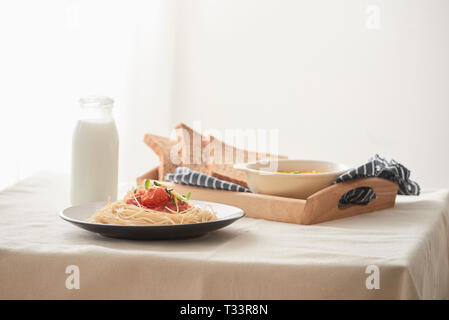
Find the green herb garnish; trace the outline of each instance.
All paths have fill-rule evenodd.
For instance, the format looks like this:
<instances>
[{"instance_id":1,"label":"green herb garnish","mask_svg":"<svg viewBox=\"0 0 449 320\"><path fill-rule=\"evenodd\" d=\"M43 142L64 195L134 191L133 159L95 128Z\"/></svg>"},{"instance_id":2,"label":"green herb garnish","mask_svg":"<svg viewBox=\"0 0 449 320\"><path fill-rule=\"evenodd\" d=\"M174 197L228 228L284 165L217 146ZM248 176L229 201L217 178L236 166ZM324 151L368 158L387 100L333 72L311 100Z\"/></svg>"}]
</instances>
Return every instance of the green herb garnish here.
<instances>
[{"instance_id":1,"label":"green herb garnish","mask_svg":"<svg viewBox=\"0 0 449 320\"><path fill-rule=\"evenodd\" d=\"M164 189L167 193L175 205L178 213L179 211L179 209L178 202L175 195L174 195L171 193L175 191L172 189L164 188Z\"/></svg>"}]
</instances>

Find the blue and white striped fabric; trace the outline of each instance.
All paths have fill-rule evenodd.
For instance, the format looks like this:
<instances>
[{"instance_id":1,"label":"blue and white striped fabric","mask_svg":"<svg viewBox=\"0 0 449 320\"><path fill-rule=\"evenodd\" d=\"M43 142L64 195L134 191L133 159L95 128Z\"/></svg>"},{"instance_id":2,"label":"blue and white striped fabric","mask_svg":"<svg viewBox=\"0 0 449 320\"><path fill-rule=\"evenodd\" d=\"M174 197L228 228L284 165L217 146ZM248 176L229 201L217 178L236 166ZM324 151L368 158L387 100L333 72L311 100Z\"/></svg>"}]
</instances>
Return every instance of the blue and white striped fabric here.
<instances>
[{"instance_id":1,"label":"blue and white striped fabric","mask_svg":"<svg viewBox=\"0 0 449 320\"><path fill-rule=\"evenodd\" d=\"M415 182L409 179L410 175L410 171L403 165L393 160L388 161L376 154L364 164L348 171L340 176L334 183L337 183L359 178L376 177L384 178L395 182L399 185L398 194L403 195L419 195L420 191L419 185ZM165 180L180 184L215 189L242 192L251 192L250 190L237 184L215 178L200 172L193 171L186 167L178 167L174 173L170 173L165 176ZM361 187L351 190L343 195L339 202L339 206L351 204L367 204L372 200L376 198L376 195L372 189L368 187Z\"/></svg>"},{"instance_id":2,"label":"blue and white striped fabric","mask_svg":"<svg viewBox=\"0 0 449 320\"><path fill-rule=\"evenodd\" d=\"M420 195L420 186L415 182L410 179L410 171L404 166L394 160L389 161L376 154L364 164L349 171L343 174L337 178L336 183L347 181L358 178L377 177L388 179L398 184L398 195ZM352 190L345 194L340 200L339 205L352 204L366 204L377 197L371 188L365 187L361 187Z\"/></svg>"},{"instance_id":3,"label":"blue and white striped fabric","mask_svg":"<svg viewBox=\"0 0 449 320\"><path fill-rule=\"evenodd\" d=\"M237 184L222 180L216 178L197 171L193 171L186 167L177 167L174 173L169 173L165 175L165 180L180 184L201 187L213 189L222 190L242 192L251 192L250 190L244 187Z\"/></svg>"}]
</instances>

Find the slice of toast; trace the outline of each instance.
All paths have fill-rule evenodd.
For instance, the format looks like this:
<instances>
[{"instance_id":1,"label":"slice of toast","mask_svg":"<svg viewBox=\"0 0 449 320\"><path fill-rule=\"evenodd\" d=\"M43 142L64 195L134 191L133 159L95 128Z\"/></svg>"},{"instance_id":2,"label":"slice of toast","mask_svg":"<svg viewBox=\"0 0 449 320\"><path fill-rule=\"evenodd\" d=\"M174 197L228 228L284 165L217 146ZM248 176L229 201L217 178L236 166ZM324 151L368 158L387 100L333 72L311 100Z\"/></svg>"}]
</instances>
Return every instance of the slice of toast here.
<instances>
[{"instance_id":1,"label":"slice of toast","mask_svg":"<svg viewBox=\"0 0 449 320\"><path fill-rule=\"evenodd\" d=\"M239 184L245 187L248 187L246 179L246 174L240 170L233 168L234 164L239 163L252 162L252 161L272 159L286 159L286 156L269 154L270 153L260 153L237 148L223 142L213 137L212 136L213 152L213 166L211 175L217 178Z\"/></svg>"},{"instance_id":2,"label":"slice of toast","mask_svg":"<svg viewBox=\"0 0 449 320\"><path fill-rule=\"evenodd\" d=\"M286 156L278 156L265 153L259 153L237 148L225 143L218 139L212 136L208 137L202 135L183 123L179 123L176 127L178 139L182 145L182 154L181 158L184 166L188 167L192 170L202 172L220 179L232 182L247 187L246 174L240 170L232 168L235 163L239 163L266 159L287 158Z\"/></svg>"},{"instance_id":3,"label":"slice of toast","mask_svg":"<svg viewBox=\"0 0 449 320\"><path fill-rule=\"evenodd\" d=\"M175 172L176 167L181 166L181 159L177 150L177 141L169 138L156 135L152 134L144 134L144 141L158 156L160 160L160 164L158 170L158 180L164 180L165 174Z\"/></svg>"},{"instance_id":4,"label":"slice of toast","mask_svg":"<svg viewBox=\"0 0 449 320\"><path fill-rule=\"evenodd\" d=\"M178 141L181 145L181 156L182 165L191 169L191 170L201 172L210 175L212 171L212 159L211 140L207 137L202 135L183 123L179 123L175 128Z\"/></svg>"},{"instance_id":5,"label":"slice of toast","mask_svg":"<svg viewBox=\"0 0 449 320\"><path fill-rule=\"evenodd\" d=\"M175 127L177 139L173 139L151 134L145 134L144 141L158 156L160 160L160 165L158 171L158 179L162 181L167 173L173 173L178 166L185 166L194 171L198 171L215 177L224 180L248 187L246 180L246 174L240 170L233 168L234 164L239 163L266 159L287 158L286 156L267 154L269 153L259 153L237 148L225 143L218 139L212 136L209 137L202 135L183 123L180 123Z\"/></svg>"},{"instance_id":6,"label":"slice of toast","mask_svg":"<svg viewBox=\"0 0 449 320\"><path fill-rule=\"evenodd\" d=\"M246 179L246 175L243 171L239 171L230 166L224 166L220 168L212 171L211 176L223 180L238 184L248 189L248 185Z\"/></svg>"}]
</instances>

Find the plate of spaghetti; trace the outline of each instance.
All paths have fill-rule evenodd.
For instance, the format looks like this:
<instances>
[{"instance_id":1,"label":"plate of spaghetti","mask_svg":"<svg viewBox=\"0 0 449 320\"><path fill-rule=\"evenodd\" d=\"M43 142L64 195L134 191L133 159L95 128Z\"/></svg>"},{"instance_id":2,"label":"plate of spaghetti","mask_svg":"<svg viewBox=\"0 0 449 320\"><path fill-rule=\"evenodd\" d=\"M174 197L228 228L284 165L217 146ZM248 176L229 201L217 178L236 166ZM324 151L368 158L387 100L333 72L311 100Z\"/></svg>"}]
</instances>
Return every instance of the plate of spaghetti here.
<instances>
[{"instance_id":1,"label":"plate of spaghetti","mask_svg":"<svg viewBox=\"0 0 449 320\"><path fill-rule=\"evenodd\" d=\"M156 181L146 180L145 185L134 188L128 192L122 200L102 202L94 202L64 209L60 214L61 218L83 229L109 237L128 239L178 239L199 236L224 227L243 217L245 213L239 208L213 202L190 200L191 194L181 195L172 188Z\"/></svg>"}]
</instances>

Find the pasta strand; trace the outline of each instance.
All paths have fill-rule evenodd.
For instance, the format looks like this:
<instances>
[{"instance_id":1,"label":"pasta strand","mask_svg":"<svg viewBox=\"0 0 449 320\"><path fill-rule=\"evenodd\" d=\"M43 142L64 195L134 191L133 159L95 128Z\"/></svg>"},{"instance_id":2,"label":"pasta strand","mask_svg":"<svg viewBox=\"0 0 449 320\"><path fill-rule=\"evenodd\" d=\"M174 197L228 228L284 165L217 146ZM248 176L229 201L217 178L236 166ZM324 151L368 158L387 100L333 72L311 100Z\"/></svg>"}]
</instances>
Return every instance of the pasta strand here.
<instances>
[{"instance_id":1,"label":"pasta strand","mask_svg":"<svg viewBox=\"0 0 449 320\"><path fill-rule=\"evenodd\" d=\"M184 211L177 213L168 213L149 209L144 207L140 207L132 204L128 204L122 200L111 202L109 200L106 206L96 211L87 221L96 223L120 225L164 225L187 224L212 221L217 220L217 217L213 211L204 209L194 206Z\"/></svg>"}]
</instances>

